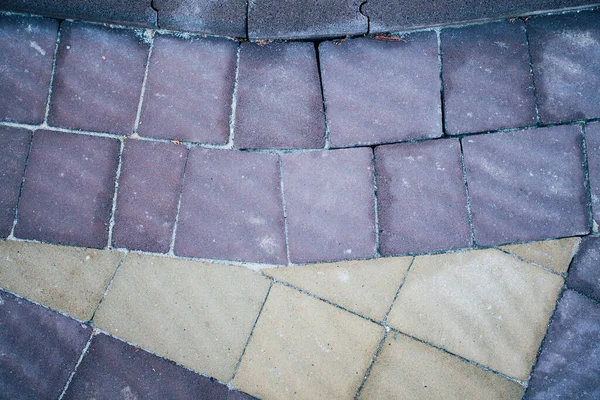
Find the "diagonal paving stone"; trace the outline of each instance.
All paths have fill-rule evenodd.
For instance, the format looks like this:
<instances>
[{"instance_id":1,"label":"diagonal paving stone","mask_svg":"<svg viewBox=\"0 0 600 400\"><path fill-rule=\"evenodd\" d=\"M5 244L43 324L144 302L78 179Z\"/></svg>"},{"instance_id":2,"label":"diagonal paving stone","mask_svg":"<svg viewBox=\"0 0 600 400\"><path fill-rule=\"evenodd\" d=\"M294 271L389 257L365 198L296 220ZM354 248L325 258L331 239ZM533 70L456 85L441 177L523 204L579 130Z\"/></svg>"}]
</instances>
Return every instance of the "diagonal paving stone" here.
<instances>
[{"instance_id":1,"label":"diagonal paving stone","mask_svg":"<svg viewBox=\"0 0 600 400\"><path fill-rule=\"evenodd\" d=\"M569 238L521 244L501 246L501 249L536 264L550 269L559 273L566 273L573 257L578 249L582 239L575 237Z\"/></svg>"},{"instance_id":2,"label":"diagonal paving stone","mask_svg":"<svg viewBox=\"0 0 600 400\"><path fill-rule=\"evenodd\" d=\"M593 219L595 223L594 230L598 232L598 224L600 224L600 121L585 125L585 129L586 147L588 159L589 178L591 189L591 201L593 212Z\"/></svg>"},{"instance_id":3,"label":"diagonal paving stone","mask_svg":"<svg viewBox=\"0 0 600 400\"><path fill-rule=\"evenodd\" d=\"M567 279L567 286L600 302L600 237L585 237L582 242L578 252L573 260Z\"/></svg>"}]
</instances>

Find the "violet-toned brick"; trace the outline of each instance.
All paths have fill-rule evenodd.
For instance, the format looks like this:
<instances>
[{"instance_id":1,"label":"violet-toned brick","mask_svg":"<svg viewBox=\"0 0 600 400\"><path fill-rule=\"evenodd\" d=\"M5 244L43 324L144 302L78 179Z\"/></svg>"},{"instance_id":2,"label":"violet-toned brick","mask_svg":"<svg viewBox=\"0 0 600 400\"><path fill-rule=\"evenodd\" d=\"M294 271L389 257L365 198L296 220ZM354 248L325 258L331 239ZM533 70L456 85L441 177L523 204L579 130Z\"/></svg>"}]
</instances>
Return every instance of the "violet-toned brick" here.
<instances>
[{"instance_id":1,"label":"violet-toned brick","mask_svg":"<svg viewBox=\"0 0 600 400\"><path fill-rule=\"evenodd\" d=\"M567 286L572 289L576 290L600 302L600 237L585 237L581 243L578 252L575 256L570 266L567 281Z\"/></svg>"},{"instance_id":2,"label":"violet-toned brick","mask_svg":"<svg viewBox=\"0 0 600 400\"><path fill-rule=\"evenodd\" d=\"M372 152L369 148L348 149L290 154L283 156L283 183L288 226L289 249L291 261L297 263L330 261L374 257L376 248L375 241L374 191Z\"/></svg>"},{"instance_id":3,"label":"violet-toned brick","mask_svg":"<svg viewBox=\"0 0 600 400\"><path fill-rule=\"evenodd\" d=\"M155 40L149 66L146 87L138 131L141 136L216 144L225 144L229 137L229 120L235 73L237 43L227 39L208 38L184 39L169 35L158 35Z\"/></svg>"},{"instance_id":4,"label":"violet-toned brick","mask_svg":"<svg viewBox=\"0 0 600 400\"><path fill-rule=\"evenodd\" d=\"M175 254L203 258L281 264L286 262L286 250L278 157L272 154L224 150L195 149L190 152L186 171L175 244Z\"/></svg>"},{"instance_id":5,"label":"violet-toned brick","mask_svg":"<svg viewBox=\"0 0 600 400\"><path fill-rule=\"evenodd\" d=\"M130 134L133 130L142 86L149 47L140 33L130 29L109 28L104 26L81 23L64 22L61 26L59 47L50 108L49 123L54 126L119 134Z\"/></svg>"},{"instance_id":6,"label":"violet-toned brick","mask_svg":"<svg viewBox=\"0 0 600 400\"><path fill-rule=\"evenodd\" d=\"M443 66L445 130L451 134L477 132L532 125L536 123L535 104L524 23L520 20L513 20L466 27L458 29L444 29L441 33L441 45Z\"/></svg>"},{"instance_id":7,"label":"violet-toned brick","mask_svg":"<svg viewBox=\"0 0 600 400\"><path fill-rule=\"evenodd\" d=\"M591 189L591 195L593 214L593 218L596 224L600 224L600 122L593 122L585 126L586 146L588 161L589 177ZM598 230L597 226L594 230Z\"/></svg>"},{"instance_id":8,"label":"violet-toned brick","mask_svg":"<svg viewBox=\"0 0 600 400\"><path fill-rule=\"evenodd\" d=\"M383 255L389 255L426 252L465 247L470 245L470 229L465 185L463 178L459 140L444 140L382 146L376 147L375 154L377 179L380 239L380 250Z\"/></svg>"},{"instance_id":9,"label":"violet-toned brick","mask_svg":"<svg viewBox=\"0 0 600 400\"><path fill-rule=\"evenodd\" d=\"M503 243L546 239L585 234L589 232L588 211L584 180L581 126L558 126L556 127L474 136L463 139L464 156L470 197L476 243L483 245L494 245Z\"/></svg>"},{"instance_id":10,"label":"violet-toned brick","mask_svg":"<svg viewBox=\"0 0 600 400\"><path fill-rule=\"evenodd\" d=\"M312 43L293 42L295 43L278 43L263 45L252 43L243 44L241 48L238 83L235 134L235 146L241 148L322 148L325 144L325 124L321 91L315 49Z\"/></svg>"},{"instance_id":11,"label":"violet-toned brick","mask_svg":"<svg viewBox=\"0 0 600 400\"><path fill-rule=\"evenodd\" d=\"M107 245L108 228L112 206L119 149L119 142L114 139L47 131L37 131L34 136L18 212L18 222L15 228L15 237L63 244L101 248Z\"/></svg>"},{"instance_id":12,"label":"violet-toned brick","mask_svg":"<svg viewBox=\"0 0 600 400\"><path fill-rule=\"evenodd\" d=\"M58 21L48 19L16 16L0 15L0 47L2 54L0 58L0 120L35 124L43 122L45 113L58 27Z\"/></svg>"},{"instance_id":13,"label":"violet-toned brick","mask_svg":"<svg viewBox=\"0 0 600 400\"><path fill-rule=\"evenodd\" d=\"M131 249L166 253L169 249L176 216L187 151L184 146L167 143L145 141L127 140L122 157L122 167L117 198L117 205L112 239L115 246Z\"/></svg>"}]
</instances>

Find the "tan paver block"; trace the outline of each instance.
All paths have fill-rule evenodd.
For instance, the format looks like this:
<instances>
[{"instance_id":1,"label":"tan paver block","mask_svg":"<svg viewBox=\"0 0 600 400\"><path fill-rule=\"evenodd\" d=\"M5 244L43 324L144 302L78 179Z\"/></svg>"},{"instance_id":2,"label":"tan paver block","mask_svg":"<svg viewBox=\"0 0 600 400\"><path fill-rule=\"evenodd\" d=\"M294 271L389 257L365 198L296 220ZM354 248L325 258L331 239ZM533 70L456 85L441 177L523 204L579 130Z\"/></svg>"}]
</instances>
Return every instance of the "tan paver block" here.
<instances>
[{"instance_id":1,"label":"tan paver block","mask_svg":"<svg viewBox=\"0 0 600 400\"><path fill-rule=\"evenodd\" d=\"M321 301L279 284L274 284L256 327L233 383L234 386L261 398L276 399L351 399L360 385L366 370L384 334L384 328L380 326Z\"/></svg>"},{"instance_id":2,"label":"tan paver block","mask_svg":"<svg viewBox=\"0 0 600 400\"><path fill-rule=\"evenodd\" d=\"M0 286L8 290L52 308L66 313L82 321L89 320L102 297L123 255L122 252L42 244L29 242L7 241L0 241Z\"/></svg>"},{"instance_id":3,"label":"tan paver block","mask_svg":"<svg viewBox=\"0 0 600 400\"><path fill-rule=\"evenodd\" d=\"M417 257L388 319L390 326L517 379L526 380L547 326L563 281L561 277L494 249L449 254Z\"/></svg>"},{"instance_id":4,"label":"tan paver block","mask_svg":"<svg viewBox=\"0 0 600 400\"><path fill-rule=\"evenodd\" d=\"M573 257L577 251L582 239L578 237L552 240L513 245L506 245L499 248L518 256L526 260L550 269L560 273L567 272L568 268Z\"/></svg>"},{"instance_id":5,"label":"tan paver block","mask_svg":"<svg viewBox=\"0 0 600 400\"><path fill-rule=\"evenodd\" d=\"M263 269L262 272L277 279L284 281L359 314L379 321L383 319L412 260L412 257L400 257L398 258L385 258L362 261L354 261L318 264L280 268Z\"/></svg>"},{"instance_id":6,"label":"tan paver block","mask_svg":"<svg viewBox=\"0 0 600 400\"><path fill-rule=\"evenodd\" d=\"M505 378L457 358L444 352L410 338L403 335L390 333L381 350L361 393L360 399L466 399L498 400L521 399L524 391L522 386Z\"/></svg>"},{"instance_id":7,"label":"tan paver block","mask_svg":"<svg viewBox=\"0 0 600 400\"><path fill-rule=\"evenodd\" d=\"M117 274L107 296L101 305L94 319L96 326L153 352L223 381L228 381L232 375L266 295L270 283L267 279L254 272L241 267L213 264L155 256L128 254Z\"/></svg>"}]
</instances>

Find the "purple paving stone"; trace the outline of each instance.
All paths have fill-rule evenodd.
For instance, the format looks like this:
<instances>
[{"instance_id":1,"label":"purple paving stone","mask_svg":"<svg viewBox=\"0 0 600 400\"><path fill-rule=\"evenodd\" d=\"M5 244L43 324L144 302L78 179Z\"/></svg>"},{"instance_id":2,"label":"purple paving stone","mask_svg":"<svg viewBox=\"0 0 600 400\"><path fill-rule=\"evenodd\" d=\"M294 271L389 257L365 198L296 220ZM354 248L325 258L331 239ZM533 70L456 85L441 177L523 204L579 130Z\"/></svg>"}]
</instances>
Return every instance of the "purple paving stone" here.
<instances>
[{"instance_id":1,"label":"purple paving stone","mask_svg":"<svg viewBox=\"0 0 600 400\"><path fill-rule=\"evenodd\" d=\"M228 393L227 400L255 400L258 399L254 397L242 392L236 390L232 390Z\"/></svg>"},{"instance_id":2,"label":"purple paving stone","mask_svg":"<svg viewBox=\"0 0 600 400\"><path fill-rule=\"evenodd\" d=\"M129 135L133 130L145 69L149 47L139 31L128 29L111 28L92 24L64 22L61 26L60 40L50 108L49 123L54 126Z\"/></svg>"},{"instance_id":3,"label":"purple paving stone","mask_svg":"<svg viewBox=\"0 0 600 400\"><path fill-rule=\"evenodd\" d=\"M0 120L34 124L40 123L44 120L58 27L58 21L48 19L17 16L0 15L0 48L2 52L0 59Z\"/></svg>"},{"instance_id":4,"label":"purple paving stone","mask_svg":"<svg viewBox=\"0 0 600 400\"><path fill-rule=\"evenodd\" d=\"M372 151L368 148L338 150L290 154L283 156L283 180L287 217L290 259L295 263L319 262L374 257L376 248L375 239L374 192Z\"/></svg>"},{"instance_id":5,"label":"purple paving stone","mask_svg":"<svg viewBox=\"0 0 600 400\"><path fill-rule=\"evenodd\" d=\"M494 130L505 128L526 126L535 124L536 120L533 86L530 70L525 29L523 21L518 19L511 22L507 21L478 25L457 29L444 29L441 33L441 44L443 64L445 127L447 133L456 134Z\"/></svg>"},{"instance_id":6,"label":"purple paving stone","mask_svg":"<svg viewBox=\"0 0 600 400\"><path fill-rule=\"evenodd\" d=\"M184 146L167 143L131 140L127 140L122 157L122 167L117 198L117 206L113 231L113 245L130 249L164 253L168 252L170 246L173 228L175 221L187 151Z\"/></svg>"},{"instance_id":7,"label":"purple paving stone","mask_svg":"<svg viewBox=\"0 0 600 400\"><path fill-rule=\"evenodd\" d=\"M235 134L235 146L241 148L322 148L325 144L325 125L321 89L314 45L307 42L288 42L263 45L248 42L241 47L238 83Z\"/></svg>"},{"instance_id":8,"label":"purple paving stone","mask_svg":"<svg viewBox=\"0 0 600 400\"><path fill-rule=\"evenodd\" d=\"M578 252L575 256L571 264L567 280L567 286L571 289L576 290L600 302L600 237L587 237L582 240Z\"/></svg>"},{"instance_id":9,"label":"purple paving stone","mask_svg":"<svg viewBox=\"0 0 600 400\"><path fill-rule=\"evenodd\" d=\"M0 399L55 399L59 397L85 346L91 334L90 328L76 321L37 305L0 290Z\"/></svg>"},{"instance_id":10,"label":"purple paving stone","mask_svg":"<svg viewBox=\"0 0 600 400\"><path fill-rule=\"evenodd\" d=\"M527 23L536 89L538 98L540 119L545 123L550 123L600 117L600 46L600 9L531 19Z\"/></svg>"},{"instance_id":11,"label":"purple paving stone","mask_svg":"<svg viewBox=\"0 0 600 400\"><path fill-rule=\"evenodd\" d=\"M280 186L279 161L277 156L266 153L202 149L197 148L190 152L185 177L174 251L179 255L215 259L281 264L286 262L286 251L283 210Z\"/></svg>"},{"instance_id":12,"label":"purple paving stone","mask_svg":"<svg viewBox=\"0 0 600 400\"><path fill-rule=\"evenodd\" d=\"M18 212L18 222L15 229L15 237L70 245L103 248L107 243L109 221L111 212L119 150L119 142L114 139L46 131L37 131L34 135L26 176Z\"/></svg>"},{"instance_id":13,"label":"purple paving stone","mask_svg":"<svg viewBox=\"0 0 600 400\"><path fill-rule=\"evenodd\" d=\"M495 245L503 243L537 240L587 234L589 230L588 211L584 181L581 127L577 126L559 126L548 128L475 136L462 139L476 243L480 245Z\"/></svg>"},{"instance_id":14,"label":"purple paving stone","mask_svg":"<svg viewBox=\"0 0 600 400\"><path fill-rule=\"evenodd\" d=\"M596 224L600 224L600 121L598 122L591 123L585 126L586 144L588 159L589 179L590 179L592 202L593 214L593 218ZM594 230L598 230L597 226Z\"/></svg>"},{"instance_id":15,"label":"purple paving stone","mask_svg":"<svg viewBox=\"0 0 600 400\"><path fill-rule=\"evenodd\" d=\"M237 43L230 40L214 38L184 39L168 35L158 35L155 41L149 67L143 106L138 131L141 136L217 144L225 144L229 137L229 120L235 73Z\"/></svg>"},{"instance_id":16,"label":"purple paving stone","mask_svg":"<svg viewBox=\"0 0 600 400\"><path fill-rule=\"evenodd\" d=\"M375 151L377 178L380 239L380 250L383 255L390 255L427 252L466 247L470 245L470 229L465 185L464 185L459 141L452 139L382 146L377 147Z\"/></svg>"},{"instance_id":17,"label":"purple paving stone","mask_svg":"<svg viewBox=\"0 0 600 400\"><path fill-rule=\"evenodd\" d=\"M437 137L442 136L442 121L437 42L435 31L406 35L402 40L391 41L362 38L346 40L341 43L323 42L319 47L324 94L331 145L337 147L395 142L418 138Z\"/></svg>"},{"instance_id":18,"label":"purple paving stone","mask_svg":"<svg viewBox=\"0 0 600 400\"><path fill-rule=\"evenodd\" d=\"M600 398L600 362L600 304L593 301L575 292L566 290L558 305L553 321L550 326L524 398L541 400L562 399L584 400Z\"/></svg>"},{"instance_id":19,"label":"purple paving stone","mask_svg":"<svg viewBox=\"0 0 600 400\"><path fill-rule=\"evenodd\" d=\"M20 189L25 168L26 160L31 140L31 134L28 130L6 127L0 127L0 164L2 167L0 170L0 237L4 238L8 236L12 229Z\"/></svg>"}]
</instances>

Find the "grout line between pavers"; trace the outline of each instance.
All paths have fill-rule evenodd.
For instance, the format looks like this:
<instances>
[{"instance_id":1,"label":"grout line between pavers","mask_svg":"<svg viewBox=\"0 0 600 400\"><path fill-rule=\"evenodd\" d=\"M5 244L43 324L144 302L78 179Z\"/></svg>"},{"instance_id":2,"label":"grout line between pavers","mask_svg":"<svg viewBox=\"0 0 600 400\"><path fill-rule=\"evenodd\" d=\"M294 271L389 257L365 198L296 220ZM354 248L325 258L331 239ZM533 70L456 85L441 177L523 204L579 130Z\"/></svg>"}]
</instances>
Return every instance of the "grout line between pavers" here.
<instances>
[{"instance_id":1,"label":"grout line between pavers","mask_svg":"<svg viewBox=\"0 0 600 400\"><path fill-rule=\"evenodd\" d=\"M546 267L542 265L526 259L516 254L512 253L509 251L496 247L497 250L521 261L531 265L534 267L539 268L545 271L561 277L564 279L566 278L566 273L561 273Z\"/></svg>"},{"instance_id":2,"label":"grout line between pavers","mask_svg":"<svg viewBox=\"0 0 600 400\"><path fill-rule=\"evenodd\" d=\"M138 135L139 126L146 88L151 57L153 52L155 40L154 34L153 30L149 29L145 31L149 35L150 39L150 43L142 84L140 91L140 95L134 124L133 133L134 135Z\"/></svg>"},{"instance_id":3,"label":"grout line between pavers","mask_svg":"<svg viewBox=\"0 0 600 400\"><path fill-rule=\"evenodd\" d=\"M98 302L88 322L93 322L95 316L100 307L101 304L107 296L111 288L115 278L117 274L124 262L126 257L127 257L127 253L124 253L122 256L115 269L102 296Z\"/></svg>"},{"instance_id":4,"label":"grout line between pavers","mask_svg":"<svg viewBox=\"0 0 600 400\"><path fill-rule=\"evenodd\" d=\"M62 400L66 393L81 363L87 354L87 353L92 341L96 334L96 332L93 328L90 336L83 350L68 379L58 399L58 400Z\"/></svg>"},{"instance_id":5,"label":"grout line between pavers","mask_svg":"<svg viewBox=\"0 0 600 400\"><path fill-rule=\"evenodd\" d=\"M477 244L475 240L475 234L473 216L469 186L467 177L467 173L465 161L463 142L463 138L460 138L459 141L461 161L461 166L463 178L463 183L465 188L466 198L466 205L468 216L470 231L470 243L471 247L477 247Z\"/></svg>"},{"instance_id":6,"label":"grout line between pavers","mask_svg":"<svg viewBox=\"0 0 600 400\"><path fill-rule=\"evenodd\" d=\"M228 142L223 147L227 149L233 149L234 147L235 128L237 115L237 105L239 77L240 63L241 47L242 47L240 42L238 42L238 46L236 52L236 60L233 89L232 94L230 117L229 122L229 133Z\"/></svg>"},{"instance_id":7,"label":"grout line between pavers","mask_svg":"<svg viewBox=\"0 0 600 400\"><path fill-rule=\"evenodd\" d=\"M43 122L42 125L47 125L50 109L50 103L52 95L54 81L56 69L59 48L61 36L61 31L62 21L59 19L58 24L57 36L53 55L53 59L50 78L49 83L48 92Z\"/></svg>"},{"instance_id":8,"label":"grout line between pavers","mask_svg":"<svg viewBox=\"0 0 600 400\"><path fill-rule=\"evenodd\" d=\"M114 190L113 194L112 205L109 222L108 233L108 237L107 242L106 249L112 249L112 241L113 233L115 222L117 206L117 201L119 186L119 182L122 170L123 159L123 155L125 144L125 138L121 138L118 159L118 164L115 176Z\"/></svg>"},{"instance_id":9,"label":"grout line between pavers","mask_svg":"<svg viewBox=\"0 0 600 400\"><path fill-rule=\"evenodd\" d=\"M289 231L287 217L287 210L285 196L284 188L283 169L283 158L280 154L279 159L280 189L282 204L284 223L284 230L286 251L287 263L288 267L292 265L290 256L289 235Z\"/></svg>"},{"instance_id":10,"label":"grout line between pavers","mask_svg":"<svg viewBox=\"0 0 600 400\"><path fill-rule=\"evenodd\" d=\"M324 124L324 138L325 140L324 149L330 149L330 133L328 120L327 115L327 105L325 99L324 83L323 82L322 67L319 47L321 42L314 42L314 48L316 57L317 69L319 80L321 97L323 114Z\"/></svg>"},{"instance_id":11,"label":"grout line between pavers","mask_svg":"<svg viewBox=\"0 0 600 400\"><path fill-rule=\"evenodd\" d=\"M408 275L412 268L415 261L416 257L413 257L410 263L396 292L393 299L388 308L382 321L382 323L386 328L387 329L388 328L387 321L393 307L399 295L400 291L404 285L407 279Z\"/></svg>"},{"instance_id":12,"label":"grout line between pavers","mask_svg":"<svg viewBox=\"0 0 600 400\"><path fill-rule=\"evenodd\" d=\"M527 22L526 18L523 18L523 25L525 32L525 39L527 50L529 66L530 73L531 87L533 94L534 99L535 111L536 124L540 126L541 122L539 112L539 101L538 94L535 82L535 75L533 65L533 60L531 52L531 46L529 36L529 31L527 26Z\"/></svg>"},{"instance_id":13,"label":"grout line between pavers","mask_svg":"<svg viewBox=\"0 0 600 400\"><path fill-rule=\"evenodd\" d=\"M25 161L25 166L23 170L23 174L20 185L17 200L17 202L15 206L13 222L10 234L8 235L7 239L15 239L14 233L16 226L18 222L18 212L22 197L23 190L26 180L26 178L29 162L34 140L35 132L32 132Z\"/></svg>"},{"instance_id":14,"label":"grout line between pavers","mask_svg":"<svg viewBox=\"0 0 600 400\"><path fill-rule=\"evenodd\" d=\"M374 202L375 236L376 253L375 254L376 257L381 257L380 244L379 212L378 195L377 175L375 154L375 150L372 148L372 157L373 179L373 196Z\"/></svg>"},{"instance_id":15,"label":"grout line between pavers","mask_svg":"<svg viewBox=\"0 0 600 400\"><path fill-rule=\"evenodd\" d=\"M174 249L176 237L176 234L178 226L183 193L184 186L188 163L190 157L191 149L188 148L187 151L181 178L180 180L181 182L178 200L176 213L172 231L170 244L168 253L167 254L171 256L175 256Z\"/></svg>"},{"instance_id":16,"label":"grout line between pavers","mask_svg":"<svg viewBox=\"0 0 600 400\"><path fill-rule=\"evenodd\" d=\"M443 77L442 47L441 46L441 28L435 29L437 44L437 54L439 74L440 88L440 106L442 134L444 136L448 136L446 129L445 106L445 93L444 91L445 87Z\"/></svg>"},{"instance_id":17,"label":"grout line between pavers","mask_svg":"<svg viewBox=\"0 0 600 400\"><path fill-rule=\"evenodd\" d=\"M587 142L585 126L583 124L580 129L581 129L582 144L583 160L584 184L585 189L586 193L586 197L588 212L588 222L589 228L591 233L597 233L598 228L595 224L593 213L593 207L592 192L589 169L589 156L587 148Z\"/></svg>"},{"instance_id":18,"label":"grout line between pavers","mask_svg":"<svg viewBox=\"0 0 600 400\"><path fill-rule=\"evenodd\" d=\"M388 336L389 329L386 327L384 334L378 345L378 346L371 360L369 365L366 370L360 385L355 393L354 400L358 400L363 389L367 381L373 367L379 355Z\"/></svg>"}]
</instances>

